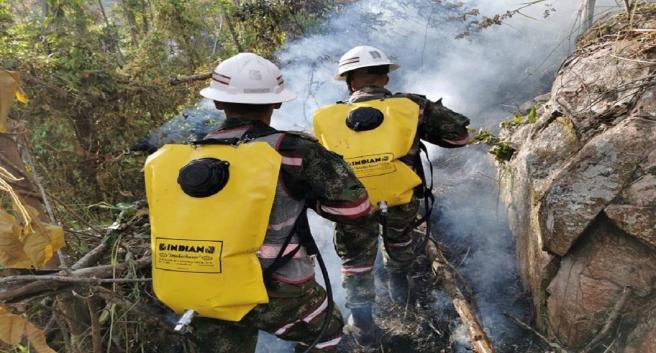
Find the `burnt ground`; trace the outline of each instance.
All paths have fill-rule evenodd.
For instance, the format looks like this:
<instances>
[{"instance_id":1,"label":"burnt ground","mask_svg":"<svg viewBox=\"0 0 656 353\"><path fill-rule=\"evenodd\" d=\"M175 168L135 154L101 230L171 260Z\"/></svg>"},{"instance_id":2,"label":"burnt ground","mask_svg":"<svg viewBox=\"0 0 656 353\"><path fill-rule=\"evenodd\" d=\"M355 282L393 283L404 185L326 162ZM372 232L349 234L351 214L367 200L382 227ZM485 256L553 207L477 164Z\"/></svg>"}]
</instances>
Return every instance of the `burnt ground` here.
<instances>
[{"instance_id":1,"label":"burnt ground","mask_svg":"<svg viewBox=\"0 0 656 353\"><path fill-rule=\"evenodd\" d=\"M377 302L374 308L375 320L384 332L379 349L364 349L357 346L353 338L346 336L340 347L340 352L365 353L388 353L392 352L405 353L455 353L472 352L467 335L446 293L440 290L440 284L430 269L430 263L426 257L422 256L416 262L411 275L415 290L415 296L404 305L395 304L390 300L386 285L387 273L381 264L377 264L376 272L377 294ZM497 353L542 353L550 350L529 332L517 328L520 338L509 341L503 338L501 342L493 341ZM523 292L517 299L519 305L525 305L528 298ZM456 258L466 255L456 253L449 256ZM476 301L470 300L474 306Z\"/></svg>"},{"instance_id":2,"label":"burnt ground","mask_svg":"<svg viewBox=\"0 0 656 353\"><path fill-rule=\"evenodd\" d=\"M429 260L422 256L416 262L411 275L414 290L414 298L410 298L405 305L394 304L390 299L386 285L388 274L379 263L375 272L377 287L377 302L374 308L375 320L383 331L383 335L380 348L367 350L357 347L351 337L345 337L341 352L367 353L372 352L435 353L442 352L446 353L454 352L450 339L451 333L459 322L455 311L452 306L442 305L448 299L438 293L439 283L430 270Z\"/></svg>"}]
</instances>

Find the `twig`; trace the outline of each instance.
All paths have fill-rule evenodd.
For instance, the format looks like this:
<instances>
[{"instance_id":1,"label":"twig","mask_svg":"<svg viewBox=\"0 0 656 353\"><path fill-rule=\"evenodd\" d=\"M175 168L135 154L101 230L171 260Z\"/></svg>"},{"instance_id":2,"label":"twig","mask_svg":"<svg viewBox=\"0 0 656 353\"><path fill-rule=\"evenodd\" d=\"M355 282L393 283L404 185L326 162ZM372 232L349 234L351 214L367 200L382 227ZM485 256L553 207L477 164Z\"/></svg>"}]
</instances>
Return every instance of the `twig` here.
<instances>
[{"instance_id":1,"label":"twig","mask_svg":"<svg viewBox=\"0 0 656 353\"><path fill-rule=\"evenodd\" d=\"M632 292L631 287L625 286L620 296L609 315L607 320L604 326L599 332L584 348L580 353L590 353L608 336L620 317L622 310L626 304Z\"/></svg>"},{"instance_id":2,"label":"twig","mask_svg":"<svg viewBox=\"0 0 656 353\"><path fill-rule=\"evenodd\" d=\"M100 236L104 236L104 233L75 212L68 207L65 203L51 193L47 193L48 196L60 206L72 217L76 219L76 220L90 229Z\"/></svg>"},{"instance_id":3,"label":"twig","mask_svg":"<svg viewBox=\"0 0 656 353\"><path fill-rule=\"evenodd\" d=\"M570 352L558 344L553 342L549 340L536 330L529 325L523 322L519 319L507 313L504 313L504 317L505 316L509 318L513 321L519 326L531 332L545 343L550 347L561 353L570 353Z\"/></svg>"},{"instance_id":4,"label":"twig","mask_svg":"<svg viewBox=\"0 0 656 353\"><path fill-rule=\"evenodd\" d=\"M652 65L656 65L656 61L648 61L636 59L627 58L619 56L612 54L609 55L612 57L618 59L632 62L641 63Z\"/></svg>"},{"instance_id":5,"label":"twig","mask_svg":"<svg viewBox=\"0 0 656 353\"><path fill-rule=\"evenodd\" d=\"M468 247L466 252L465 254L461 260L458 265L458 267L462 266L468 257L471 249L471 247Z\"/></svg>"},{"instance_id":6,"label":"twig","mask_svg":"<svg viewBox=\"0 0 656 353\"><path fill-rule=\"evenodd\" d=\"M436 328L430 320L423 319L426 320L428 325L438 336L438 337L442 337L442 335L440 331Z\"/></svg>"},{"instance_id":7,"label":"twig","mask_svg":"<svg viewBox=\"0 0 656 353\"><path fill-rule=\"evenodd\" d=\"M38 174L36 166L32 157L30 147L29 149L28 141L25 135L21 133L20 139L22 140L23 148L20 148L20 143L18 147L22 150L23 156L23 160L30 166L32 174L31 182L36 185L38 189L42 199L44 207L48 215L50 222L54 224L58 224L57 223L50 201L49 201L44 187L39 174ZM62 261L62 264L65 268L65 265Z\"/></svg>"},{"instance_id":8,"label":"twig","mask_svg":"<svg viewBox=\"0 0 656 353\"><path fill-rule=\"evenodd\" d=\"M616 339L614 339L609 345L604 348L606 348L603 353L607 353L611 352L612 349L616 342Z\"/></svg>"}]
</instances>

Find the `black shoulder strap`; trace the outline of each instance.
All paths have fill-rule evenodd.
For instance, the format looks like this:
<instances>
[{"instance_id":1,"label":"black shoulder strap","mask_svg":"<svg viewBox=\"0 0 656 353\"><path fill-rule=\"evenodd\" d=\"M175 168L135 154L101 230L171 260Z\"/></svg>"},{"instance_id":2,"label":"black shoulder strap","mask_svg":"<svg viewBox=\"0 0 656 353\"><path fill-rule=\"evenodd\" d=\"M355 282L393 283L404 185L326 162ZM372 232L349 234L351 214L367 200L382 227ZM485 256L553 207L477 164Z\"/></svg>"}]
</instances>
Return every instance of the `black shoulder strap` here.
<instances>
[{"instance_id":1,"label":"black shoulder strap","mask_svg":"<svg viewBox=\"0 0 656 353\"><path fill-rule=\"evenodd\" d=\"M272 275L279 269L285 265L300 251L301 247L305 246L309 254L315 254L314 249L308 246L306 239L313 239L310 232L309 223L307 217L307 208L304 208L300 215L298 217L292 229L282 245L272 264L269 265L263 272L263 276L265 283L269 283L272 279ZM294 235L297 235L299 239L299 244L290 252L285 255L285 250L289 245ZM315 244L313 248L317 248Z\"/></svg>"},{"instance_id":2,"label":"black shoulder strap","mask_svg":"<svg viewBox=\"0 0 656 353\"><path fill-rule=\"evenodd\" d=\"M280 131L268 126L262 127L259 123L258 125L254 125L244 133L241 137L223 138L207 138L191 142L194 145L209 145L213 144L224 145L237 145L241 143L248 142L258 138L264 137L280 133L285 133L282 131Z\"/></svg>"},{"instance_id":3,"label":"black shoulder strap","mask_svg":"<svg viewBox=\"0 0 656 353\"><path fill-rule=\"evenodd\" d=\"M297 219L292 229L282 245L274 260L263 272L263 276L265 283L269 283L272 279L272 275L279 269L285 265L300 251L301 247L305 246L308 254L315 254L319 251L313 241L307 217L307 207L304 208ZM241 137L225 138L209 138L193 142L196 145L208 145L212 144L229 145L236 145L254 140L255 139L281 133L288 133L286 132L277 130L268 126L255 125L245 132ZM290 252L285 255L285 251L290 244L294 235L297 235L299 239L299 244Z\"/></svg>"},{"instance_id":4,"label":"black shoulder strap","mask_svg":"<svg viewBox=\"0 0 656 353\"><path fill-rule=\"evenodd\" d=\"M242 142L242 138L239 138L236 137L232 138L208 138L194 141L190 144L195 145L236 145Z\"/></svg>"}]
</instances>

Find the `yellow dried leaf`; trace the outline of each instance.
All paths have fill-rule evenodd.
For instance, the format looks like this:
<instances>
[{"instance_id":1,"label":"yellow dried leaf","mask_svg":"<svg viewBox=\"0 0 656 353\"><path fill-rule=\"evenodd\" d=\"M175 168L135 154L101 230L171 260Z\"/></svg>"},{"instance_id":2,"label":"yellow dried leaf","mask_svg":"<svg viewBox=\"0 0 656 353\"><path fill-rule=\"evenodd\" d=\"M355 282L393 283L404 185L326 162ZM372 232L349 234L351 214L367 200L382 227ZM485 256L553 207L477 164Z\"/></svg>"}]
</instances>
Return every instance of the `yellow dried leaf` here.
<instances>
[{"instance_id":1,"label":"yellow dried leaf","mask_svg":"<svg viewBox=\"0 0 656 353\"><path fill-rule=\"evenodd\" d=\"M32 222L33 231L25 239L23 243L23 251L31 260L35 267L40 267L46 264L53 257L57 250L64 246L64 232L61 227L37 221ZM33 209L30 208L30 212L34 218L34 220L38 216L32 213Z\"/></svg>"},{"instance_id":2,"label":"yellow dried leaf","mask_svg":"<svg viewBox=\"0 0 656 353\"><path fill-rule=\"evenodd\" d=\"M16 90L17 90L20 76L17 76L16 73L0 69L0 133L6 131L6 121L14 99Z\"/></svg>"},{"instance_id":3,"label":"yellow dried leaf","mask_svg":"<svg viewBox=\"0 0 656 353\"><path fill-rule=\"evenodd\" d=\"M10 268L38 268L43 266L50 261L55 254L57 250L64 246L64 232L61 227L45 223L38 221L38 211L28 206L27 209L32 219L32 227L24 232L20 231L24 229L19 225L14 217L0 209L0 265Z\"/></svg>"},{"instance_id":4,"label":"yellow dried leaf","mask_svg":"<svg viewBox=\"0 0 656 353\"><path fill-rule=\"evenodd\" d=\"M38 353L57 353L48 346L43 331L36 327L25 318L21 316L10 313L4 306L0 305L0 340L10 345L16 345L20 343L22 337L26 337L29 341L33 349Z\"/></svg>"},{"instance_id":5,"label":"yellow dried leaf","mask_svg":"<svg viewBox=\"0 0 656 353\"><path fill-rule=\"evenodd\" d=\"M22 89L21 90L20 86L16 92L16 99L20 102L24 104L27 104L29 101L29 99Z\"/></svg>"},{"instance_id":6,"label":"yellow dried leaf","mask_svg":"<svg viewBox=\"0 0 656 353\"><path fill-rule=\"evenodd\" d=\"M16 220L13 216L1 209L0 210L0 265L10 268L32 268L32 263L23 250L23 243L19 241L20 229Z\"/></svg>"}]
</instances>

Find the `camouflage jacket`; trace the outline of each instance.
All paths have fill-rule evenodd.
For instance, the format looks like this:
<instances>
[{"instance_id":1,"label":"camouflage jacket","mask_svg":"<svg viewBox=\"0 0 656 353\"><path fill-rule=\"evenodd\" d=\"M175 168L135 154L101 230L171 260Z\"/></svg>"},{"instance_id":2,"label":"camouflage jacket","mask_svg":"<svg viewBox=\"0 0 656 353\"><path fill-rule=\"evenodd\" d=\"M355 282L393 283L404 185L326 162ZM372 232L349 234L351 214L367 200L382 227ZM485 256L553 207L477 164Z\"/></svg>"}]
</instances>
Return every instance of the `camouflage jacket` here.
<instances>
[{"instance_id":1,"label":"camouflage jacket","mask_svg":"<svg viewBox=\"0 0 656 353\"><path fill-rule=\"evenodd\" d=\"M341 157L328 151L309 136L299 133L278 131L261 122L238 119L227 119L221 128L208 134L205 138L229 139L233 138L251 140L267 143L278 151L282 157L281 165L274 200L264 241L257 253L263 269L268 271L279 253L294 253L293 257L271 274L271 279L288 284L299 284L314 279L314 263L307 246L311 244L303 240L309 230L305 222L304 210L308 206L327 219L343 223L360 223L369 218L371 207L366 190ZM284 250L281 248L289 241Z\"/></svg>"},{"instance_id":2,"label":"camouflage jacket","mask_svg":"<svg viewBox=\"0 0 656 353\"><path fill-rule=\"evenodd\" d=\"M410 99L420 106L420 111L418 133L418 138L445 148L452 148L465 146L469 139L467 127L471 121L468 118L449 109L443 106L440 100L433 102L423 96L415 94L399 93L393 94L388 89L372 86L368 86L351 94L348 102L352 103L388 97L406 97ZM417 141L413 150L416 150Z\"/></svg>"},{"instance_id":3,"label":"camouflage jacket","mask_svg":"<svg viewBox=\"0 0 656 353\"><path fill-rule=\"evenodd\" d=\"M312 136L299 132L279 131L285 134L277 149L283 157L283 162L280 173L283 184L291 196L298 200L306 200L307 205L322 216L333 221L345 223L360 223L360 218L368 214L371 208L366 190L354 174L350 166L338 155L325 149ZM227 119L218 131L243 127L248 127L260 133L276 132L276 130L258 121L235 119Z\"/></svg>"}]
</instances>

